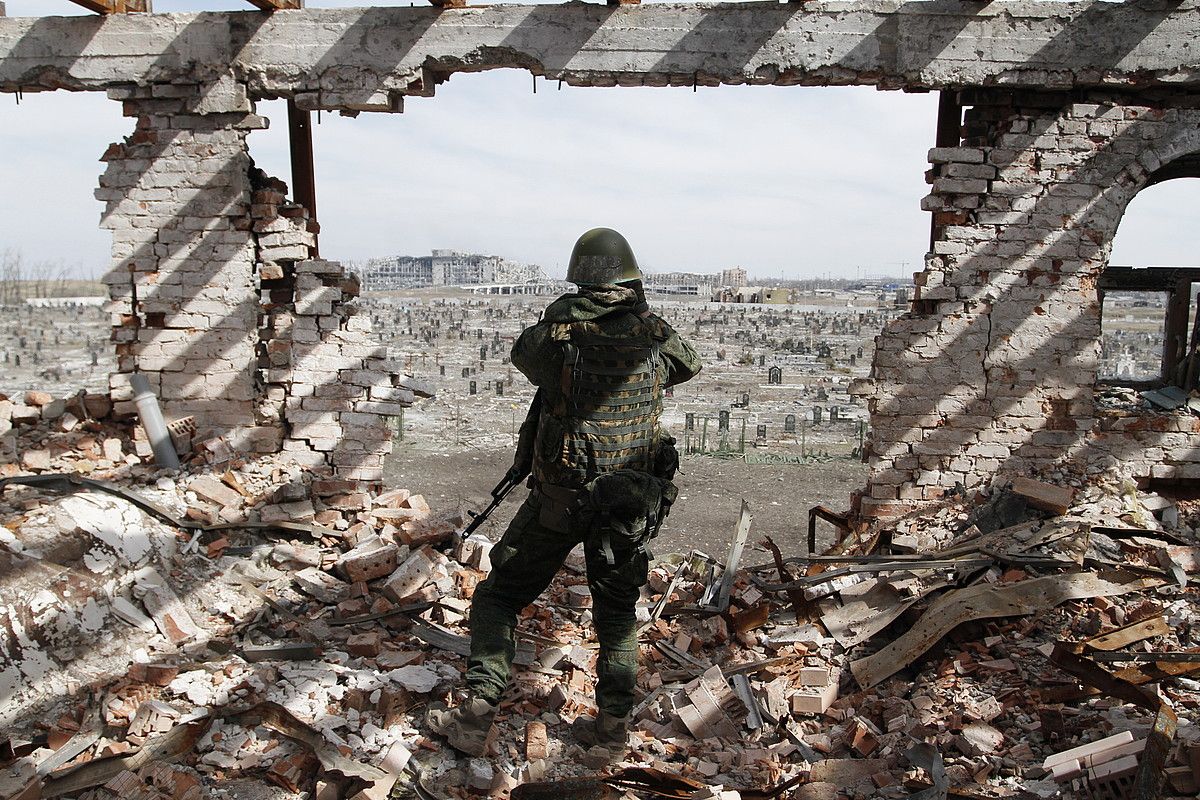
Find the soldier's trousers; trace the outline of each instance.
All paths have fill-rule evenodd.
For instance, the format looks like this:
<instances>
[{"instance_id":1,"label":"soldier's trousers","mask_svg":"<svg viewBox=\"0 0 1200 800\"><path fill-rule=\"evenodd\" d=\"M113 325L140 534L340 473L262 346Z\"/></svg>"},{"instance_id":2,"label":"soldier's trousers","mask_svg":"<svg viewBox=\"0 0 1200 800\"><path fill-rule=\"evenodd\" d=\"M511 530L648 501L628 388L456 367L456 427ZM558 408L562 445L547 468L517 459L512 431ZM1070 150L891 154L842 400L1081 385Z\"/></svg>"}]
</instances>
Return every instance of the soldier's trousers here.
<instances>
[{"instance_id":1,"label":"soldier's trousers","mask_svg":"<svg viewBox=\"0 0 1200 800\"><path fill-rule=\"evenodd\" d=\"M648 562L646 553L617 554L615 565L609 565L595 542L581 534L556 532L539 524L540 499L534 491L518 511L507 531L491 551L492 572L474 592L470 614L471 645L466 682L472 694L495 704L508 685L515 650L514 633L518 613L543 593L574 546L584 542L588 582L593 602L593 619L600 646L597 668L596 701L601 710L618 717L626 715L633 706L638 659L635 607L642 585L646 582Z\"/></svg>"}]
</instances>

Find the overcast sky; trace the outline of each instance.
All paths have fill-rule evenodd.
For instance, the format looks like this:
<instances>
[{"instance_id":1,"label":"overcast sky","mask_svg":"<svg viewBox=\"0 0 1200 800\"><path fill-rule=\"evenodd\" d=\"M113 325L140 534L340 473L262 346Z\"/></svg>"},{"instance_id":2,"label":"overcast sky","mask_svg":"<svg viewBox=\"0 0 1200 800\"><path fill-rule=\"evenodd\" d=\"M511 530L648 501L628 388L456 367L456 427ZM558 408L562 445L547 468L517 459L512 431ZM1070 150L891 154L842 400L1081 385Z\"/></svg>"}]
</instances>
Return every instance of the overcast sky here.
<instances>
[{"instance_id":1,"label":"overcast sky","mask_svg":"<svg viewBox=\"0 0 1200 800\"><path fill-rule=\"evenodd\" d=\"M436 247L491 253L540 264L560 275L575 238L586 228L603 225L625 232L645 269L711 271L738 265L759 276L911 274L920 265L928 243L929 215L919 209L936 116L936 96L853 88L748 87L560 89L523 71L503 70L452 78L431 98L407 98L404 114L322 115L313 137L323 256L351 261L392 254L420 255ZM132 131L132 125L102 93L57 93L0 96L0 249L15 249L29 262L51 262L84 274L99 274L107 267L108 237L97 225L102 205L92 197L106 146ZM1197 182L1180 179L1152 188L1135 199L1117 237L1112 263L1195 264L1200 228L1193 223L1200 199ZM251 155L267 172L289 180L284 103L260 103L273 128L250 136ZM67 0L7 0L9 16L87 13ZM243 0L154 0L155 11L246 10ZM397 2L309 1L308 6L409 5Z\"/></svg>"}]
</instances>

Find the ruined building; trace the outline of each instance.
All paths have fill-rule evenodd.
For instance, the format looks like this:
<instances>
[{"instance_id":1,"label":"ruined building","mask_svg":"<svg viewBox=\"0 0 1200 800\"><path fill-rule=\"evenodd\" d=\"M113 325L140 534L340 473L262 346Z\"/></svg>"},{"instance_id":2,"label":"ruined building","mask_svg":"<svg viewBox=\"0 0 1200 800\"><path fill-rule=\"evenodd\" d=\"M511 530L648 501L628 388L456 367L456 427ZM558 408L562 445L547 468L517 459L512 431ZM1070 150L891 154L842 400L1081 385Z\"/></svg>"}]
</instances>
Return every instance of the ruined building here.
<instances>
[{"instance_id":1,"label":"ruined building","mask_svg":"<svg viewBox=\"0 0 1200 800\"><path fill-rule=\"evenodd\" d=\"M0 91L105 91L131 118L130 137L108 149L98 195L107 205L103 224L113 232L112 307L121 372L145 371L173 416L188 414L249 450L284 449L347 477L375 476L388 441L382 417L412 396L353 309L354 283L339 266L316 257L310 185L293 178L298 198L286 198L277 182L250 169L246 133L266 122L253 111L257 98L289 98L301 134L306 111L399 112L407 95L428 96L453 73L515 67L575 86L858 85L941 93L940 119L930 155L932 242L909 313L881 333L872 379L857 388L872 402L871 481L860 506L867 514L886 515L997 473L1016 473L1065 462L1100 466L1120 460L1142 479L1176 480L1200 477L1192 414L1101 409L1095 401L1102 293L1107 287L1171 291L1161 382L1195 383L1186 307L1192 275L1106 271L1107 254L1126 206L1140 190L1158 181L1198 175L1200 66L1193 48L1200 28L1196 2L876 2L813 7L777 3L386 8L27 19L0 19Z\"/></svg>"},{"instance_id":2,"label":"ruined building","mask_svg":"<svg viewBox=\"0 0 1200 800\"><path fill-rule=\"evenodd\" d=\"M362 270L363 289L370 291L387 291L397 289L436 286L465 286L496 283L522 283L548 280L540 266L513 262L499 256L466 253L445 249L435 249L430 256L395 256L388 258L370 259Z\"/></svg>"}]
</instances>

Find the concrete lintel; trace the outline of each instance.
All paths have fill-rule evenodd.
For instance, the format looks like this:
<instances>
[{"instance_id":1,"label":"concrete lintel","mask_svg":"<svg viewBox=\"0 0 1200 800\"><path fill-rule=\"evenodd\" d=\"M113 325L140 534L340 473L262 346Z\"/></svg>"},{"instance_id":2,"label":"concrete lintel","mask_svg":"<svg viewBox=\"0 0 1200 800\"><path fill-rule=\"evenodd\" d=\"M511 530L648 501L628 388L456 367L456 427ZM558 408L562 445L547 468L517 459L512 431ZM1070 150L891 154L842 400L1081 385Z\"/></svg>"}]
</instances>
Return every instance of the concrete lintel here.
<instances>
[{"instance_id":1,"label":"concrete lintel","mask_svg":"<svg viewBox=\"0 0 1200 800\"><path fill-rule=\"evenodd\" d=\"M385 107L373 98L407 94L433 94L433 85L454 73L516 67L575 85L759 84L870 85L893 89L934 89L999 85L1034 88L1193 86L1200 84L1200 57L1187 45L1200 39L1200 0L1148 0L1136 3L1086 2L993 2L868 0L828 3L812 9L793 3L666 4L609 6L596 3L442 9L428 7L282 10L271 14L243 12L0 19L0 90L63 88L87 90L164 81L199 82L231 70L258 96L320 93L319 108Z\"/></svg>"}]
</instances>

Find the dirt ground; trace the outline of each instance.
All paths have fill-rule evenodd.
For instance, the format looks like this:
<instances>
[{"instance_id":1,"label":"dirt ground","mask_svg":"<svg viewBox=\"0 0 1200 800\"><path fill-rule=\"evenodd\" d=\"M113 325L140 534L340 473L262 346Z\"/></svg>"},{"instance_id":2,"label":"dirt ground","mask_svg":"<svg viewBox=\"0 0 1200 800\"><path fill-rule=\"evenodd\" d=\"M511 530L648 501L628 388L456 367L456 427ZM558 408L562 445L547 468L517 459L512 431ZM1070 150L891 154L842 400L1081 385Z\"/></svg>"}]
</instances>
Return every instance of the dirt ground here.
<instances>
[{"instance_id":1,"label":"dirt ground","mask_svg":"<svg viewBox=\"0 0 1200 800\"><path fill-rule=\"evenodd\" d=\"M753 515L750 543L756 543L769 534L786 556L803 554L806 546L808 508L820 503L840 512L848 508L850 492L866 484L867 466L845 457L803 464L748 464L740 460L691 455L683 460L677 480L681 495L652 549L658 554L698 549L723 560L739 515L741 498L746 500ZM459 507L479 511L488 504L490 491L511 463L512 451L464 448L442 453L400 442L388 463L384 477L389 487L401 487L424 494L435 512L450 512ZM481 529L495 540L501 535L527 493L523 488L515 490ZM769 562L768 554L756 549L744 554L743 565ZM830 543L833 529L819 522L818 543Z\"/></svg>"}]
</instances>

